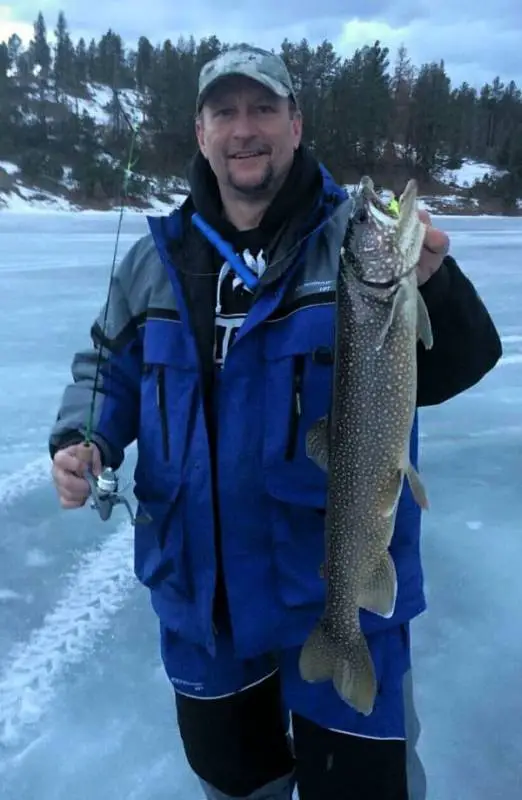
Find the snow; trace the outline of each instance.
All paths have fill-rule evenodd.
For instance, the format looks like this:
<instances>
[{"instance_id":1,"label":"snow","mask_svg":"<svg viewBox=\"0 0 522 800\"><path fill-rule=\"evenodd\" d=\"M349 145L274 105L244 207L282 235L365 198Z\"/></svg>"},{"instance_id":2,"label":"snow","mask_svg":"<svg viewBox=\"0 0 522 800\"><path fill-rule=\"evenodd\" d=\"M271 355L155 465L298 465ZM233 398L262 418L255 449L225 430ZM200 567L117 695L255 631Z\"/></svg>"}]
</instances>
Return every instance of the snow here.
<instances>
[{"instance_id":1,"label":"snow","mask_svg":"<svg viewBox=\"0 0 522 800\"><path fill-rule=\"evenodd\" d=\"M185 760L177 730L171 691L160 663L157 621L150 607L148 593L132 576L131 531L122 507L104 524L89 507L73 512L60 510L51 481L47 439L74 351L84 344L94 315L105 298L117 226L115 215L95 212L26 214L0 213L0 337L3 344L0 366L0 532L0 793L2 800L56 800L62 798L110 800L196 800L202 796ZM520 316L522 223L520 219L439 217L451 236L452 250L490 308L502 336L505 353L499 367L472 389L450 402L421 412L421 466L432 507L424 516L422 545L429 611L412 624L415 689L422 728L420 751L428 773L428 800L486 800L519 798L522 743L520 673L522 646L517 613L522 601L519 572L522 562L520 462L522 447L522 320ZM119 257L147 227L142 214L124 213ZM130 448L120 476L129 497L136 451Z\"/></svg>"},{"instance_id":2,"label":"snow","mask_svg":"<svg viewBox=\"0 0 522 800\"><path fill-rule=\"evenodd\" d=\"M99 214L120 212L120 206L115 206L104 212L94 212L76 205L65 198L40 189L32 189L24 186L21 182L17 181L13 191L9 193L0 193L0 215L9 212L17 215L24 214L42 214L60 212L81 212L85 214L95 213ZM174 208L179 206L186 198L185 194L174 193L170 196L172 202L165 202L152 195L148 200L149 207L143 210L137 208L125 207L125 214L169 214ZM65 182L72 183L66 174Z\"/></svg>"},{"instance_id":3,"label":"snow","mask_svg":"<svg viewBox=\"0 0 522 800\"><path fill-rule=\"evenodd\" d=\"M78 98L70 95L66 95L67 102L72 111L77 107L80 115L85 112L99 125L104 126L109 125L111 120L111 114L107 111L107 107L112 104L114 95L111 88L95 83L89 83L86 88L90 99ZM127 89L122 89L117 92L119 102L133 125L139 125L141 119L140 106L142 102L142 96L139 91Z\"/></svg>"},{"instance_id":4,"label":"snow","mask_svg":"<svg viewBox=\"0 0 522 800\"><path fill-rule=\"evenodd\" d=\"M18 166L12 162L4 161L0 160L0 169L3 169L8 175L12 175L16 174L19 170Z\"/></svg>"},{"instance_id":5,"label":"snow","mask_svg":"<svg viewBox=\"0 0 522 800\"><path fill-rule=\"evenodd\" d=\"M488 175L498 177L504 173L489 164L466 159L458 170L446 170L440 175L442 182L462 188L471 188L476 181L481 181Z\"/></svg>"},{"instance_id":6,"label":"snow","mask_svg":"<svg viewBox=\"0 0 522 800\"><path fill-rule=\"evenodd\" d=\"M0 212L10 211L17 213L31 212L34 213L45 213L49 211L66 211L77 210L77 207L64 198L53 194L45 190L29 188L17 181L15 185L14 190L7 194L0 193Z\"/></svg>"}]
</instances>

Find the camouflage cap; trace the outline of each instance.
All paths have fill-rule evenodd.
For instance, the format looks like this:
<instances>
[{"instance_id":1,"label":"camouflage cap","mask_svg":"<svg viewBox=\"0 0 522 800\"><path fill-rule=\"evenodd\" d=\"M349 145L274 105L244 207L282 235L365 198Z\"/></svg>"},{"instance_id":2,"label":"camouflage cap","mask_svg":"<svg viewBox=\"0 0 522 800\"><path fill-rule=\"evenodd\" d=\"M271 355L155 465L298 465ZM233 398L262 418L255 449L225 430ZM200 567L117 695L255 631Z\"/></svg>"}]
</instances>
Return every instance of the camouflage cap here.
<instances>
[{"instance_id":1,"label":"camouflage cap","mask_svg":"<svg viewBox=\"0 0 522 800\"><path fill-rule=\"evenodd\" d=\"M224 52L203 66L199 76L198 94L196 104L199 113L209 90L219 80L230 75L241 75L256 81L271 90L277 95L284 98L289 97L296 99L290 75L282 58L269 51L257 47L246 45L239 45Z\"/></svg>"}]
</instances>

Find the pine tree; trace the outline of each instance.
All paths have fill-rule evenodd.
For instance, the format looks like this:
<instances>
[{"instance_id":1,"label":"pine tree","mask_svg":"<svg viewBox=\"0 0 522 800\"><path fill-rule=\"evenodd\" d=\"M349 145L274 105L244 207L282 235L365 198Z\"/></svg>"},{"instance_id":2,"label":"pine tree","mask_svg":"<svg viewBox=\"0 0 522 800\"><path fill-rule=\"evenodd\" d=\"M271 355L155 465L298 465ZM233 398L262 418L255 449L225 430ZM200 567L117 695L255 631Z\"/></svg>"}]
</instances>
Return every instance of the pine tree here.
<instances>
[{"instance_id":1,"label":"pine tree","mask_svg":"<svg viewBox=\"0 0 522 800\"><path fill-rule=\"evenodd\" d=\"M58 99L61 93L66 93L75 89L75 53L74 46L68 32L68 28L64 13L60 10L55 32L56 42L55 47L53 68L55 85L55 91L56 99Z\"/></svg>"}]
</instances>

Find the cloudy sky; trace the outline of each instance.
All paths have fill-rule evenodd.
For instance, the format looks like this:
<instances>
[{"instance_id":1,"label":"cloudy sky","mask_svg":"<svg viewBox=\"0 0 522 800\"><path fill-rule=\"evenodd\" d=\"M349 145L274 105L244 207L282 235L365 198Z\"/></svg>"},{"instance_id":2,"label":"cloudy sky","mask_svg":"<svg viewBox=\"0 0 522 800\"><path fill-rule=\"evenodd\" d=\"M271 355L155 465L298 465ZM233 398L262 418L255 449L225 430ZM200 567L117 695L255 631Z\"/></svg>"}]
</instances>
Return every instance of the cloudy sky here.
<instances>
[{"instance_id":1,"label":"cloudy sky","mask_svg":"<svg viewBox=\"0 0 522 800\"><path fill-rule=\"evenodd\" d=\"M54 29L59 8L64 10L73 39L98 37L110 27L121 35L127 46L134 46L140 35L146 35L155 44L169 38L175 41L180 34L194 34L196 39L214 33L223 41L249 41L264 46L277 48L286 35L293 42L305 37L315 45L325 38L333 42L337 52L348 55L356 48L378 39L395 53L401 42L405 44L415 64L443 58L453 82L466 80L478 86L498 74L505 80L515 79L522 86L521 32L522 28L522 0L372 0L362 0L356 15L348 13L346 0L265 0L203 0L175 3L170 0L153 0L152 4L139 0L38 0L16 0L9 4L0 4L0 42L15 31L25 40L32 37L32 24L41 8L50 30Z\"/></svg>"}]
</instances>

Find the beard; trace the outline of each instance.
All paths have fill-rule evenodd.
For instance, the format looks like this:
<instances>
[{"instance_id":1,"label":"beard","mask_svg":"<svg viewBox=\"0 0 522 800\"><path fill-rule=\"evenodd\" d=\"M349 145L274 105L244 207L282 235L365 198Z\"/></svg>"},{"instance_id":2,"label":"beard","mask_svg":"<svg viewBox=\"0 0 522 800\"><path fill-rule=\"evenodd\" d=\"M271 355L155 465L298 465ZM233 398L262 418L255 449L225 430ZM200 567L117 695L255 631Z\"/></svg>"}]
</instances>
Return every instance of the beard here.
<instances>
[{"instance_id":1,"label":"beard","mask_svg":"<svg viewBox=\"0 0 522 800\"><path fill-rule=\"evenodd\" d=\"M249 178L235 175L234 170L229 168L227 171L227 181L229 186L237 193L247 197L259 197L269 193L273 187L275 180L274 167L268 160L265 166L263 172L258 175L256 180Z\"/></svg>"}]
</instances>

